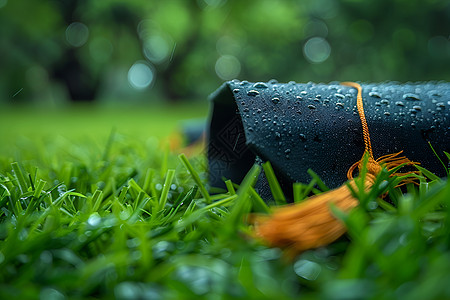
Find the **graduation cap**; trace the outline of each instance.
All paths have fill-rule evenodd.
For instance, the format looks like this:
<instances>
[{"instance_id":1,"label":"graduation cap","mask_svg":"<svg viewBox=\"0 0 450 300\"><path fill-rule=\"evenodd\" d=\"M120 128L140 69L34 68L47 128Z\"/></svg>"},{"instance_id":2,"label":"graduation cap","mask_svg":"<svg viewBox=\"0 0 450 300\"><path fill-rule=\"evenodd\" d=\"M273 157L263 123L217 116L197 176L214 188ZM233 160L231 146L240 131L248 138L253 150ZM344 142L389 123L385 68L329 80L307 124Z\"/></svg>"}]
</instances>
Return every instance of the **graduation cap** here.
<instances>
[{"instance_id":1,"label":"graduation cap","mask_svg":"<svg viewBox=\"0 0 450 300\"><path fill-rule=\"evenodd\" d=\"M327 204L332 202L345 212L359 204L351 193L353 172L356 168L365 169L364 187L370 189L382 167L392 170L402 165L414 165L417 160L427 169L439 176L445 176L445 171L433 150L440 154L450 149L450 120L449 116L450 84L441 82L400 84L393 82L378 84L337 83L333 84L300 84L293 82L281 84L276 81L252 83L245 81L231 81L226 83L210 96L212 108L208 139L208 151L210 182L211 186L224 187L223 178L240 182L253 164L270 161L285 194L292 199L292 184L309 180L307 170L311 168L331 187L336 189L311 198L301 204L278 209L271 216L259 218L255 233L272 245L289 247L297 251L330 243L345 232L345 228L331 213ZM256 186L263 198L270 199L270 188L263 173L258 179ZM367 157L364 167L362 157Z\"/></svg>"}]
</instances>

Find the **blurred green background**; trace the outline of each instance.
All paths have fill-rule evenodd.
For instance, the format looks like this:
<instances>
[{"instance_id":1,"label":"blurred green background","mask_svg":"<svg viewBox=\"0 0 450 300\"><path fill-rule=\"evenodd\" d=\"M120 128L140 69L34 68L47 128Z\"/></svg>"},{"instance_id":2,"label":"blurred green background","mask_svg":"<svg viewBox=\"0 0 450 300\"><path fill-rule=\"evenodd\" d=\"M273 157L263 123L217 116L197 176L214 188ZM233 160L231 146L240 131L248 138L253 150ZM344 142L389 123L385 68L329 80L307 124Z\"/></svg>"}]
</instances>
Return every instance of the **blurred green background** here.
<instances>
[{"instance_id":1,"label":"blurred green background","mask_svg":"<svg viewBox=\"0 0 450 300\"><path fill-rule=\"evenodd\" d=\"M335 80L382 81L388 80L407 81L436 80L450 80L450 2L437 0L307 0L297 1L252 0L248 1L228 0L179 0L161 1L139 0L105 0L99 1L77 0L0 0L0 103L32 102L50 104L73 101L84 101L134 103L190 101L202 101L224 81L235 78L253 81L265 81L274 78L281 82L293 81L302 82L327 82Z\"/></svg>"}]
</instances>

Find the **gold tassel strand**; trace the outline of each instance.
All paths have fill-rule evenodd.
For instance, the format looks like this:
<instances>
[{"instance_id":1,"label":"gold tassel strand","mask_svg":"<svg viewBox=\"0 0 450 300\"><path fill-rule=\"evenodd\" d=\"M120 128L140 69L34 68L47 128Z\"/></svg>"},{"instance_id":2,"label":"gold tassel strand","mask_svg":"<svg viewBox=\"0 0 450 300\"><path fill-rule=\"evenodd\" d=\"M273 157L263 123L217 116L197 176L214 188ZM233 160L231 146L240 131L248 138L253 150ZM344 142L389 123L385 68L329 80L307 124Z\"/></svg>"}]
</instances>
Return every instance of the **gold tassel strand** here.
<instances>
[{"instance_id":1,"label":"gold tassel strand","mask_svg":"<svg viewBox=\"0 0 450 300\"><path fill-rule=\"evenodd\" d=\"M353 195L349 188L346 184L338 188L312 197L300 203L274 209L273 214L266 216L260 215L255 218L255 235L270 246L286 248L292 255L309 249L326 245L336 240L346 232L346 226L331 213L329 206L332 202L340 210L348 212L360 203ZM399 156L402 152L386 155L374 160L373 156L368 127L363 108L362 89L359 84L352 82L343 82L342 85L354 87L357 91L357 106L362 125L365 148L364 155L368 154L368 160L366 165L367 171L364 181L364 186L367 191L373 186L376 177L383 167L389 170L402 165L412 165L417 164L403 156ZM353 173L357 166L361 172L363 158L348 169L347 176L349 180L348 184L356 189ZM395 173L391 176L411 174L415 172ZM407 179L404 183L412 181Z\"/></svg>"}]
</instances>

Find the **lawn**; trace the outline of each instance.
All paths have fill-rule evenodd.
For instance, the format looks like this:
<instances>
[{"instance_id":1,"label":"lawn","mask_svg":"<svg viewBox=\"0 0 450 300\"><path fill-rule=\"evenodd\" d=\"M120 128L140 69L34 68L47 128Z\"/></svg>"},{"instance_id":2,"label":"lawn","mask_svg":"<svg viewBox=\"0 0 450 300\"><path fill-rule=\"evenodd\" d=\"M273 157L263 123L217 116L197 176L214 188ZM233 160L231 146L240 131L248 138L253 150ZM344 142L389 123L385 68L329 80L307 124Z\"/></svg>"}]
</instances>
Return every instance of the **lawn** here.
<instances>
[{"instance_id":1,"label":"lawn","mask_svg":"<svg viewBox=\"0 0 450 300\"><path fill-rule=\"evenodd\" d=\"M242 183L227 182L227 190L214 194L208 192L204 151L187 157L180 154L180 149L170 149L169 140L184 119L205 118L209 108L205 105L165 106L159 105L138 108L90 107L71 107L46 110L29 107L9 108L2 111L0 121L2 143L0 147L0 298L40 299L275 299L450 299L450 182L425 171L419 184L396 189L394 178L381 178L370 193L358 192L361 205L348 214L337 213L349 229L347 234L329 246L306 251L293 258L287 257L281 249L267 247L252 237L248 216L250 212L264 213L270 209L251 188L260 167L254 166ZM388 190L389 197L381 197Z\"/></svg>"}]
</instances>

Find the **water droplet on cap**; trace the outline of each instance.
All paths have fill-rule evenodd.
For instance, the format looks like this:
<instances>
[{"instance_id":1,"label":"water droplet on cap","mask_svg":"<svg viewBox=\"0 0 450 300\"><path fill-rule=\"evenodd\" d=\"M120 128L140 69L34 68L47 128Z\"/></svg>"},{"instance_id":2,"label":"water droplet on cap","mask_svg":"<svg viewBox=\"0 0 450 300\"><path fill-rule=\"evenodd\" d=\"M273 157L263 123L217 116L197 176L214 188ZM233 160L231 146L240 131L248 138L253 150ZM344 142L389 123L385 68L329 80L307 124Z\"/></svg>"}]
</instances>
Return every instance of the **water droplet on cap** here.
<instances>
[{"instance_id":1,"label":"water droplet on cap","mask_svg":"<svg viewBox=\"0 0 450 300\"><path fill-rule=\"evenodd\" d=\"M420 101L420 97L416 94L412 93L407 93L403 95L403 99L413 101Z\"/></svg>"},{"instance_id":2,"label":"water droplet on cap","mask_svg":"<svg viewBox=\"0 0 450 300\"><path fill-rule=\"evenodd\" d=\"M255 83L253 87L258 88L268 88L267 84L263 82L258 82L256 83Z\"/></svg>"},{"instance_id":3,"label":"water droplet on cap","mask_svg":"<svg viewBox=\"0 0 450 300\"><path fill-rule=\"evenodd\" d=\"M395 101L395 105L400 106L402 106L403 108L404 104L402 101L397 101L396 103Z\"/></svg>"},{"instance_id":4,"label":"water droplet on cap","mask_svg":"<svg viewBox=\"0 0 450 300\"><path fill-rule=\"evenodd\" d=\"M313 105L308 105L308 108L311 109L315 109L317 108Z\"/></svg>"},{"instance_id":5,"label":"water droplet on cap","mask_svg":"<svg viewBox=\"0 0 450 300\"><path fill-rule=\"evenodd\" d=\"M273 99L271 100L274 104L278 104L280 101L281 100L277 97L273 97L275 98L271 98Z\"/></svg>"},{"instance_id":6,"label":"water droplet on cap","mask_svg":"<svg viewBox=\"0 0 450 300\"><path fill-rule=\"evenodd\" d=\"M255 96L259 95L259 91L255 90L251 90L247 92L247 95L250 96L254 97Z\"/></svg>"},{"instance_id":7,"label":"water droplet on cap","mask_svg":"<svg viewBox=\"0 0 450 300\"><path fill-rule=\"evenodd\" d=\"M381 94L377 92L373 91L371 92L369 92L369 96L372 97L377 98L381 98Z\"/></svg>"}]
</instances>

